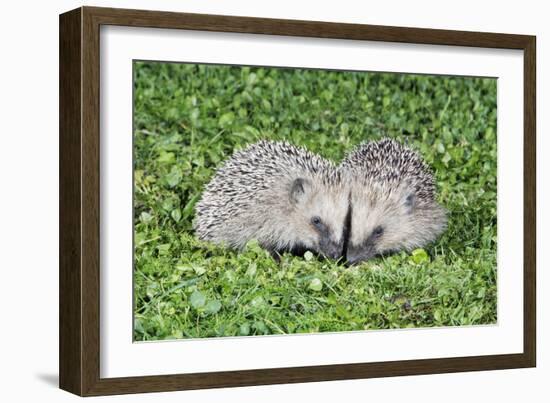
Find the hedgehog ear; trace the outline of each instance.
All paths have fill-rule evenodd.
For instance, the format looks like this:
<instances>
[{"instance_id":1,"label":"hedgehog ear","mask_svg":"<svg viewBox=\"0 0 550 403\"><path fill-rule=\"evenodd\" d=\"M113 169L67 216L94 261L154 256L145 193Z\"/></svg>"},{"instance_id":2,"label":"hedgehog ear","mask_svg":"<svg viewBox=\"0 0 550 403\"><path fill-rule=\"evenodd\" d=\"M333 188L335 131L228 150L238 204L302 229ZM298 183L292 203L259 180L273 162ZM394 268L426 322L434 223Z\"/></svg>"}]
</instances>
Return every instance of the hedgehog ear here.
<instances>
[{"instance_id":1,"label":"hedgehog ear","mask_svg":"<svg viewBox=\"0 0 550 403\"><path fill-rule=\"evenodd\" d=\"M405 206L407 209L408 213L411 213L413 210L416 204L416 195L413 193L409 193L411 194L408 194L405 200Z\"/></svg>"},{"instance_id":2,"label":"hedgehog ear","mask_svg":"<svg viewBox=\"0 0 550 403\"><path fill-rule=\"evenodd\" d=\"M303 178L298 178L293 181L290 192L290 198L291 202L295 203L299 203L304 197L309 187L310 183L309 181Z\"/></svg>"}]
</instances>

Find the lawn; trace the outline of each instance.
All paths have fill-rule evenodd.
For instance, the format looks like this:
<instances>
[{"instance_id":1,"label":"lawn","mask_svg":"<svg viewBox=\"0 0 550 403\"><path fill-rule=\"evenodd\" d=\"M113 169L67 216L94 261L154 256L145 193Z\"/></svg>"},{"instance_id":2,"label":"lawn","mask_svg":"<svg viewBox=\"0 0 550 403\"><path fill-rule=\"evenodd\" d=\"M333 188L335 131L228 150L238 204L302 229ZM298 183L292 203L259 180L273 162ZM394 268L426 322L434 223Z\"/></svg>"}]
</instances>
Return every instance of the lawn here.
<instances>
[{"instance_id":1,"label":"lawn","mask_svg":"<svg viewBox=\"0 0 550 403\"><path fill-rule=\"evenodd\" d=\"M480 78L197 65L145 62L134 62L134 337L136 341L188 338L420 327L492 324L496 322L496 250L497 234L496 211L496 79ZM198 241L193 233L194 206L217 167L236 150L260 139L283 139L338 162L352 148L364 140L393 137L417 149L433 169L437 180L439 201L449 212L449 227L440 239L423 250L380 258L349 268L331 261L322 261L307 253L305 257L284 256L279 263L252 242L245 252L238 253Z\"/></svg>"}]
</instances>

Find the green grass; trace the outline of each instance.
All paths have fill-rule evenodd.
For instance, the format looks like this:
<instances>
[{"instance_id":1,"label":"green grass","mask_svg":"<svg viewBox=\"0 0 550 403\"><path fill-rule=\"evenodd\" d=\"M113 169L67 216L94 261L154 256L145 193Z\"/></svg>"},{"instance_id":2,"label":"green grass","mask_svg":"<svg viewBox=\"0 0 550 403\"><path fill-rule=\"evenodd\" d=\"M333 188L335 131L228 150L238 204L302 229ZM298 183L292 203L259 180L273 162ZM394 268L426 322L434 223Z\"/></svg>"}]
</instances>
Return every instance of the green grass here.
<instances>
[{"instance_id":1,"label":"green grass","mask_svg":"<svg viewBox=\"0 0 550 403\"><path fill-rule=\"evenodd\" d=\"M135 321L134 340L248 335L489 324L496 320L496 79L369 73L195 65L146 62L136 62L134 68L135 87L134 124ZM278 264L254 243L242 254L197 241L193 232L194 205L215 169L236 150L260 139L284 139L338 162L355 144L384 136L394 137L417 148L436 173L440 202L450 211L448 229L438 241L415 254L401 253L348 269L331 261L320 261L308 254L305 258L286 256Z\"/></svg>"}]
</instances>

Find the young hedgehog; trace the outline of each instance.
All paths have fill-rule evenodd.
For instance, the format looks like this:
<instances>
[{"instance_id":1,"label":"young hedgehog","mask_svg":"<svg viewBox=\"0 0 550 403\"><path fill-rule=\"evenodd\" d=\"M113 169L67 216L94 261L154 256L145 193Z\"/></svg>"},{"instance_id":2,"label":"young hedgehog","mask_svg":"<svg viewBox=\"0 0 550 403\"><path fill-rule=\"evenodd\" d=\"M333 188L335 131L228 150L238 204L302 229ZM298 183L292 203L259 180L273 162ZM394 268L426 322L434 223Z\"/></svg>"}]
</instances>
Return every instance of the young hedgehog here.
<instances>
[{"instance_id":1,"label":"young hedgehog","mask_svg":"<svg viewBox=\"0 0 550 403\"><path fill-rule=\"evenodd\" d=\"M356 264L376 256L401 250L410 250L414 248L421 247L437 238L446 227L446 211L435 201L435 187L433 175L417 153L409 148L393 140L387 139L361 144L342 161L341 166L350 175L351 181L350 203L351 221L349 239L347 243L346 258L349 264Z\"/></svg>"},{"instance_id":2,"label":"young hedgehog","mask_svg":"<svg viewBox=\"0 0 550 403\"><path fill-rule=\"evenodd\" d=\"M344 225L348 209L348 194L345 181L341 177L339 169L332 163L303 148L296 147L286 142L259 141L236 153L220 167L204 191L196 207L195 232L200 239L222 244L238 250L243 248L248 241L255 239L275 257L284 252L300 254L308 250L335 259L343 257Z\"/></svg>"}]
</instances>

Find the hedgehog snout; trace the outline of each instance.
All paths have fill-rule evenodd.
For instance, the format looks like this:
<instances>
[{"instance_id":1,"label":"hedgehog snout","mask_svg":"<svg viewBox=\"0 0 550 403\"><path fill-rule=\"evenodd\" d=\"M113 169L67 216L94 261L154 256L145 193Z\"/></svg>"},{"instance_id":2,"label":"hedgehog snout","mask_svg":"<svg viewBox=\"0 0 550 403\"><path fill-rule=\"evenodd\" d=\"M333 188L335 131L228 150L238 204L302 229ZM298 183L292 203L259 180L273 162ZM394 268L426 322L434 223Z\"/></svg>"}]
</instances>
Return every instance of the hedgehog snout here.
<instances>
[{"instance_id":1,"label":"hedgehog snout","mask_svg":"<svg viewBox=\"0 0 550 403\"><path fill-rule=\"evenodd\" d=\"M336 260L340 258L342 254L341 250L341 246L339 247L340 246L333 244L335 245L331 245L327 252L327 257Z\"/></svg>"},{"instance_id":2,"label":"hedgehog snout","mask_svg":"<svg viewBox=\"0 0 550 403\"><path fill-rule=\"evenodd\" d=\"M346 255L346 262L345 262L347 266L352 266L356 265L362 261L360 255L350 255L348 252Z\"/></svg>"},{"instance_id":3,"label":"hedgehog snout","mask_svg":"<svg viewBox=\"0 0 550 403\"><path fill-rule=\"evenodd\" d=\"M330 240L326 240L322 239L320 243L321 252L325 257L330 258L336 260L340 259L343 255L343 242L337 242Z\"/></svg>"},{"instance_id":4,"label":"hedgehog snout","mask_svg":"<svg viewBox=\"0 0 550 403\"><path fill-rule=\"evenodd\" d=\"M369 245L365 245L357 247L358 246L349 245L346 251L346 263L348 266L352 266L368 260L376 256L375 248Z\"/></svg>"}]
</instances>

